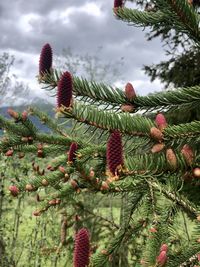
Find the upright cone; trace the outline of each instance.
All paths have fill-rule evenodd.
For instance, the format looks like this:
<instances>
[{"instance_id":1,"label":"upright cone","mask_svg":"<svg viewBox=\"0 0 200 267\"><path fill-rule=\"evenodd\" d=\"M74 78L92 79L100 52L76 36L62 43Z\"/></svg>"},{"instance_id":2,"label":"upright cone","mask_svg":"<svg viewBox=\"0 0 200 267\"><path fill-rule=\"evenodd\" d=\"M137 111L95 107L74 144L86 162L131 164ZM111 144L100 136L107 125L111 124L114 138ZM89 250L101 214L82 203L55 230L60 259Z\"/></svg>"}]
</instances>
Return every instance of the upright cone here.
<instances>
[{"instance_id":1,"label":"upright cone","mask_svg":"<svg viewBox=\"0 0 200 267\"><path fill-rule=\"evenodd\" d=\"M50 73L52 66L52 49L51 47L48 43L44 45L41 52L39 62L39 73L42 77L45 73Z\"/></svg>"},{"instance_id":2,"label":"upright cone","mask_svg":"<svg viewBox=\"0 0 200 267\"><path fill-rule=\"evenodd\" d=\"M122 141L120 132L117 130L116 130L112 132L109 138L107 145L107 154L106 152L107 165L110 172L114 175L115 175L119 166L123 164L122 145Z\"/></svg>"},{"instance_id":3,"label":"upright cone","mask_svg":"<svg viewBox=\"0 0 200 267\"><path fill-rule=\"evenodd\" d=\"M85 228L83 228L79 230L76 235L75 240L74 257L73 256L74 267L85 267L89 265L89 255L90 251L89 238L89 234L87 229Z\"/></svg>"},{"instance_id":4,"label":"upright cone","mask_svg":"<svg viewBox=\"0 0 200 267\"><path fill-rule=\"evenodd\" d=\"M76 158L76 152L78 148L78 147L77 143L73 142L70 147L68 157L68 162L74 162Z\"/></svg>"},{"instance_id":5,"label":"upright cone","mask_svg":"<svg viewBox=\"0 0 200 267\"><path fill-rule=\"evenodd\" d=\"M57 100L57 104L58 108L62 106L69 107L71 103L72 99L72 94L73 86L72 77L70 73L68 72L64 72L60 79L58 83Z\"/></svg>"},{"instance_id":6,"label":"upright cone","mask_svg":"<svg viewBox=\"0 0 200 267\"><path fill-rule=\"evenodd\" d=\"M114 8L123 7L123 0L114 0Z\"/></svg>"},{"instance_id":7,"label":"upright cone","mask_svg":"<svg viewBox=\"0 0 200 267\"><path fill-rule=\"evenodd\" d=\"M136 96L135 90L131 83L127 83L125 87L125 94L128 100L130 100L130 101L134 99Z\"/></svg>"},{"instance_id":8,"label":"upright cone","mask_svg":"<svg viewBox=\"0 0 200 267\"><path fill-rule=\"evenodd\" d=\"M163 131L167 126L168 125L165 117L162 113L158 113L160 114L157 114L155 121L157 125L157 126L159 129L159 130Z\"/></svg>"}]
</instances>

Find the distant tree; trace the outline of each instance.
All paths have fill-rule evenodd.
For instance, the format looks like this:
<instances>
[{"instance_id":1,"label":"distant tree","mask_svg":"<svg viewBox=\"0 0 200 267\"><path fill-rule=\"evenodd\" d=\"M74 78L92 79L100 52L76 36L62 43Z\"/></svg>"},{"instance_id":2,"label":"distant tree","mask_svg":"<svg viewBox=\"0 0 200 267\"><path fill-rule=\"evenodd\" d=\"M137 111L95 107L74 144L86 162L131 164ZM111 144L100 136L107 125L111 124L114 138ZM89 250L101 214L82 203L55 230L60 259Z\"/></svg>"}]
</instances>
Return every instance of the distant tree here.
<instances>
[{"instance_id":1,"label":"distant tree","mask_svg":"<svg viewBox=\"0 0 200 267\"><path fill-rule=\"evenodd\" d=\"M151 30L151 31L146 34L147 39L150 41L156 37L160 37L162 41L166 54L170 58L157 64L153 64L149 66L145 65L144 68L146 74L151 77L151 81L153 81L157 78L159 78L166 88L173 86L179 87L184 86L184 87L198 85L200 81L199 67L200 55L199 49L197 48L196 44L192 41L183 33L173 29L169 26L163 25L154 25ZM156 1L146 0L128 0L129 2L133 2L138 5L144 9L148 12L155 12L157 9L157 5ZM193 7L198 10L200 6L200 0L193 0Z\"/></svg>"},{"instance_id":2,"label":"distant tree","mask_svg":"<svg viewBox=\"0 0 200 267\"><path fill-rule=\"evenodd\" d=\"M112 82L123 78L121 69L123 65L123 57L118 60L115 60L111 62L106 62L101 58L102 52L103 47L98 47L95 53L90 53L83 54L79 53L75 53L71 47L66 47L68 48L64 49L61 55L57 56L56 61L56 65L62 70L68 70L75 75L83 76L85 78L91 81L98 81L98 82L102 81L108 83L112 83Z\"/></svg>"},{"instance_id":3,"label":"distant tree","mask_svg":"<svg viewBox=\"0 0 200 267\"><path fill-rule=\"evenodd\" d=\"M29 96L29 87L21 81L19 81L16 75L11 72L11 69L14 65L15 60L14 56L9 54L9 53L4 52L4 53L0 55L0 96L1 94L0 106L6 102L13 103L14 100L18 99L24 99L25 94L27 98L28 94Z\"/></svg>"}]
</instances>

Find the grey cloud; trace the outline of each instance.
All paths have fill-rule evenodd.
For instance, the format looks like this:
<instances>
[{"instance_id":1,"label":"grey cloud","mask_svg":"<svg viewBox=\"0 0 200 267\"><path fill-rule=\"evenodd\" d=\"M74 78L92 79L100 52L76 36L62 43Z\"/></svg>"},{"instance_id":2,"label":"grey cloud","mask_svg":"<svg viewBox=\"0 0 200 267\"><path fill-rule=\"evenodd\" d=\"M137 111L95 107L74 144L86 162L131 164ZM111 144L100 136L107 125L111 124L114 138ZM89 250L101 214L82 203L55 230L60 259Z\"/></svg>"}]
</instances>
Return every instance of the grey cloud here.
<instances>
[{"instance_id":1,"label":"grey cloud","mask_svg":"<svg viewBox=\"0 0 200 267\"><path fill-rule=\"evenodd\" d=\"M52 46L55 54L60 54L64 47L72 47L73 51L80 54L90 53L94 53L99 46L103 46L102 56L105 62L114 61L123 57L124 59L123 73L124 78L128 80L138 79L149 80L139 71L144 64L150 64L154 62L159 62L164 56L159 39L152 42L145 41L145 32L140 28L136 28L128 26L124 23L114 18L112 11L113 0L61 0L57 1L53 0L33 0L35 1L22 0L0 1L0 27L1 35L0 44L1 50L13 49L11 51L22 52L33 55L33 62L38 61L40 50L44 43L49 42ZM83 12L78 8L85 3L92 3L99 4L103 13L103 17L97 17ZM77 7L77 11L68 15L69 23L65 24L59 14L61 12L72 6ZM35 14L26 22L31 29L29 32L26 28L27 24L23 25L23 21L19 24L24 15ZM31 62L24 59L24 64L28 65L23 69L28 69ZM52 18L52 12L59 15Z\"/></svg>"}]
</instances>

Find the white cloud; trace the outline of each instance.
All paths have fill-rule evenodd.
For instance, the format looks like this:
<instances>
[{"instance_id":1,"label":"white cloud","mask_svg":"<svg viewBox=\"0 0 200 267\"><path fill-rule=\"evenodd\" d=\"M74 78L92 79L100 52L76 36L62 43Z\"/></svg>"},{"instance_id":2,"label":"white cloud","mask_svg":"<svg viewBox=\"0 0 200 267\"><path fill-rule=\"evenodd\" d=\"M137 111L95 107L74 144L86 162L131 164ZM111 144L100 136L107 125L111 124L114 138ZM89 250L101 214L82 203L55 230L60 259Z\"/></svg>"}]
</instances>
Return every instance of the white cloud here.
<instances>
[{"instance_id":1,"label":"white cloud","mask_svg":"<svg viewBox=\"0 0 200 267\"><path fill-rule=\"evenodd\" d=\"M39 15L32 13L28 13L30 14L21 15L17 25L18 25L19 29L26 33L27 33L31 32L34 28L34 21L37 21L40 17Z\"/></svg>"}]
</instances>

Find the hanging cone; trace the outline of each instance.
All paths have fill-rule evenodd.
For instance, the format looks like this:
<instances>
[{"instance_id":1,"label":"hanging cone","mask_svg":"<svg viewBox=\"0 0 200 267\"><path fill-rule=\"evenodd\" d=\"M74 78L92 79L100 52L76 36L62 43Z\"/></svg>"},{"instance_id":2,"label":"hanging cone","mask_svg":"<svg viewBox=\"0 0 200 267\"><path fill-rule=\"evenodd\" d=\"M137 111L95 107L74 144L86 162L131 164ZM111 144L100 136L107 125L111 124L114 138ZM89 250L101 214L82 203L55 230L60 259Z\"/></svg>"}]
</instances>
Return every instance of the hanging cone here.
<instances>
[{"instance_id":1,"label":"hanging cone","mask_svg":"<svg viewBox=\"0 0 200 267\"><path fill-rule=\"evenodd\" d=\"M73 256L74 267L85 267L89 265L89 255L90 251L89 236L88 230L84 228L83 228L79 230L76 235L75 240L74 257Z\"/></svg>"},{"instance_id":2,"label":"hanging cone","mask_svg":"<svg viewBox=\"0 0 200 267\"><path fill-rule=\"evenodd\" d=\"M58 83L57 98L57 104L58 108L62 106L69 107L71 105L72 99L72 94L73 86L72 77L70 73L69 72L65 72L61 77Z\"/></svg>"},{"instance_id":3,"label":"hanging cone","mask_svg":"<svg viewBox=\"0 0 200 267\"><path fill-rule=\"evenodd\" d=\"M73 142L70 146L68 157L68 162L71 163L75 161L76 157L76 152L78 148L78 147L77 143Z\"/></svg>"},{"instance_id":4,"label":"hanging cone","mask_svg":"<svg viewBox=\"0 0 200 267\"><path fill-rule=\"evenodd\" d=\"M107 164L108 168L111 173L111 174L115 175L119 167L123 164L122 145L122 141L120 132L117 130L116 130L112 132L109 138L107 145L107 150L106 154Z\"/></svg>"},{"instance_id":5,"label":"hanging cone","mask_svg":"<svg viewBox=\"0 0 200 267\"><path fill-rule=\"evenodd\" d=\"M39 62L39 72L40 76L42 76L46 73L50 73L51 72L52 64L52 49L51 47L48 43L44 45L41 52Z\"/></svg>"}]
</instances>

